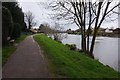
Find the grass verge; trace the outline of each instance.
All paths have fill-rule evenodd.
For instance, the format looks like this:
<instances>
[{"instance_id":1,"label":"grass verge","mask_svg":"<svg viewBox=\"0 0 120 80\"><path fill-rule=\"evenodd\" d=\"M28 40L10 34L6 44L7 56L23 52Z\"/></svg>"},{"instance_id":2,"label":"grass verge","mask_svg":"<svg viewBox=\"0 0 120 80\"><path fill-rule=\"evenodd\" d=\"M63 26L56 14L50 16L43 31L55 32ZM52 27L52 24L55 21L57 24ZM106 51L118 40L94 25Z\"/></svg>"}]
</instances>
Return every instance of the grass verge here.
<instances>
[{"instance_id":1,"label":"grass verge","mask_svg":"<svg viewBox=\"0 0 120 80\"><path fill-rule=\"evenodd\" d=\"M112 68L105 66L96 60L92 59L88 57L82 53L76 52L77 51L72 51L66 46L49 38L42 34L38 34L40 35L35 35L34 38L38 43L40 45L44 52L45 57L48 59L48 63L49 69L53 75L52 76L52 77L56 77L59 78L57 77L78 78L118 78L118 72L114 71Z\"/></svg>"},{"instance_id":2,"label":"grass verge","mask_svg":"<svg viewBox=\"0 0 120 80\"><path fill-rule=\"evenodd\" d=\"M7 61L11 54L15 51L17 47L13 44L9 44L6 46L2 47L2 62L1 60L2 64L3 66ZM21 34L21 37L17 39L16 39L14 43L19 43L25 39L28 35L23 34L22 36Z\"/></svg>"}]
</instances>

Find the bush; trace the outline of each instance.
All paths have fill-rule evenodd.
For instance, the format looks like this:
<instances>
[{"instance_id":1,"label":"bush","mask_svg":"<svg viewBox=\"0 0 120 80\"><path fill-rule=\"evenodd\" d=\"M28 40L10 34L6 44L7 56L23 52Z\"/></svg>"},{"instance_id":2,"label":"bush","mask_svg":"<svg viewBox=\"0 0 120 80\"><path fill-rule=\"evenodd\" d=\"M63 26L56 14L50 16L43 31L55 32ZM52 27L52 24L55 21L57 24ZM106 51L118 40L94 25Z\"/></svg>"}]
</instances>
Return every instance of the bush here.
<instances>
[{"instance_id":1,"label":"bush","mask_svg":"<svg viewBox=\"0 0 120 80\"><path fill-rule=\"evenodd\" d=\"M78 49L78 52L82 52L80 53L85 52L81 49Z\"/></svg>"},{"instance_id":2,"label":"bush","mask_svg":"<svg viewBox=\"0 0 120 80\"><path fill-rule=\"evenodd\" d=\"M3 7L2 8L2 44L3 46L8 44L8 37L10 37L12 33L13 26L13 22L12 17L10 12L7 8Z\"/></svg>"},{"instance_id":3,"label":"bush","mask_svg":"<svg viewBox=\"0 0 120 80\"><path fill-rule=\"evenodd\" d=\"M21 32L21 28L19 23L14 23L14 27L12 33L11 39L16 39L16 38L20 37Z\"/></svg>"},{"instance_id":4,"label":"bush","mask_svg":"<svg viewBox=\"0 0 120 80\"><path fill-rule=\"evenodd\" d=\"M75 44L66 44L66 47L67 45L70 49L71 50L76 50L77 49Z\"/></svg>"}]
</instances>

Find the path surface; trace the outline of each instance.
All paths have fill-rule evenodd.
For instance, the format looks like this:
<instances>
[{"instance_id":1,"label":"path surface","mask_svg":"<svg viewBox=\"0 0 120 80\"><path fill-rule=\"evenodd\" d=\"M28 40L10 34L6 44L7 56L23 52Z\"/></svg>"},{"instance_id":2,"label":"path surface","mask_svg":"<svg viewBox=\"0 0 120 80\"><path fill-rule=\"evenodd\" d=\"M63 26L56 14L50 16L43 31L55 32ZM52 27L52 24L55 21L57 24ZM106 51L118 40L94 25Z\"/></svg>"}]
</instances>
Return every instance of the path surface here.
<instances>
[{"instance_id":1,"label":"path surface","mask_svg":"<svg viewBox=\"0 0 120 80\"><path fill-rule=\"evenodd\" d=\"M5 65L4 65L2 73L3 78L48 78L50 77L47 69L47 66L43 57L42 52L39 47L37 43L34 40L32 36L28 36L30 37L27 37L24 41L19 44L17 49L13 54Z\"/></svg>"}]
</instances>

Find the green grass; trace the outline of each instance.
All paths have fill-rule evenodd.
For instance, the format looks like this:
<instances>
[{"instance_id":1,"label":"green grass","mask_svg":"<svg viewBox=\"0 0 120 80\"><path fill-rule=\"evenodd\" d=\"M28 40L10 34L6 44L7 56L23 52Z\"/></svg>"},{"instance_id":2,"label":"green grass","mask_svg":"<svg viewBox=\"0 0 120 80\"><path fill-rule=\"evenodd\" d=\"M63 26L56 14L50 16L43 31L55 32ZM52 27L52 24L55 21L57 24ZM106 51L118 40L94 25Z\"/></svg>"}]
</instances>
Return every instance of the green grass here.
<instances>
[{"instance_id":1,"label":"green grass","mask_svg":"<svg viewBox=\"0 0 120 80\"><path fill-rule=\"evenodd\" d=\"M52 75L52 77L59 77L76 78L118 78L118 73L111 68L106 66L105 66L96 60L92 59L88 57L82 53L76 52L77 51L72 51L66 46L49 38L42 34L38 34L40 35L35 35L34 38L36 40L43 50L48 63L49 69Z\"/></svg>"},{"instance_id":2,"label":"green grass","mask_svg":"<svg viewBox=\"0 0 120 80\"><path fill-rule=\"evenodd\" d=\"M2 47L2 61L1 60L0 62L2 62L2 66L3 65L5 64L11 55L16 49L17 47L13 44L9 44L6 46ZM23 34L22 36L21 34L21 37L17 39L16 39L14 43L19 43L25 39L28 35Z\"/></svg>"}]
</instances>

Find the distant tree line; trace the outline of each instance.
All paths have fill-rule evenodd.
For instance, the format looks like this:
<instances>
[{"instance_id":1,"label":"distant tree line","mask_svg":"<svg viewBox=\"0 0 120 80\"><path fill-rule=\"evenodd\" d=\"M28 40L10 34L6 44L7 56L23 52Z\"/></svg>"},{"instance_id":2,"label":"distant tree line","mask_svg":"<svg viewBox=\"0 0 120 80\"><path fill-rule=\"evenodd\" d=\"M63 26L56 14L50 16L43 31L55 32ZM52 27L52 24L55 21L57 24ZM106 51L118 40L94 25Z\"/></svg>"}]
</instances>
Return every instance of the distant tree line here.
<instances>
[{"instance_id":1,"label":"distant tree line","mask_svg":"<svg viewBox=\"0 0 120 80\"><path fill-rule=\"evenodd\" d=\"M101 36L114 37L120 37L120 28L113 29L103 28L99 28L98 33L97 31L97 36ZM66 33L71 34L76 34L80 35L81 34L80 29L73 30L69 29L68 30L67 28ZM90 35L92 36L94 32L93 28L91 28L90 31ZM86 32L85 34L87 34ZM86 31L87 33L87 30ZM108 30L110 31L107 31Z\"/></svg>"},{"instance_id":2,"label":"distant tree line","mask_svg":"<svg viewBox=\"0 0 120 80\"><path fill-rule=\"evenodd\" d=\"M2 5L2 45L4 46L8 44L9 40L18 38L18 36L19 38L22 31L26 31L27 27L25 22L24 21L24 13L23 13L21 8L20 8L18 3L16 2L3 2Z\"/></svg>"},{"instance_id":3,"label":"distant tree line","mask_svg":"<svg viewBox=\"0 0 120 80\"><path fill-rule=\"evenodd\" d=\"M68 33L68 34L78 34L79 36L81 33L80 29L72 30L71 29L68 29L66 30L66 33ZM90 29L90 34L92 34L92 29ZM86 32L88 32L86 31ZM86 34L88 34L86 33Z\"/></svg>"}]
</instances>

